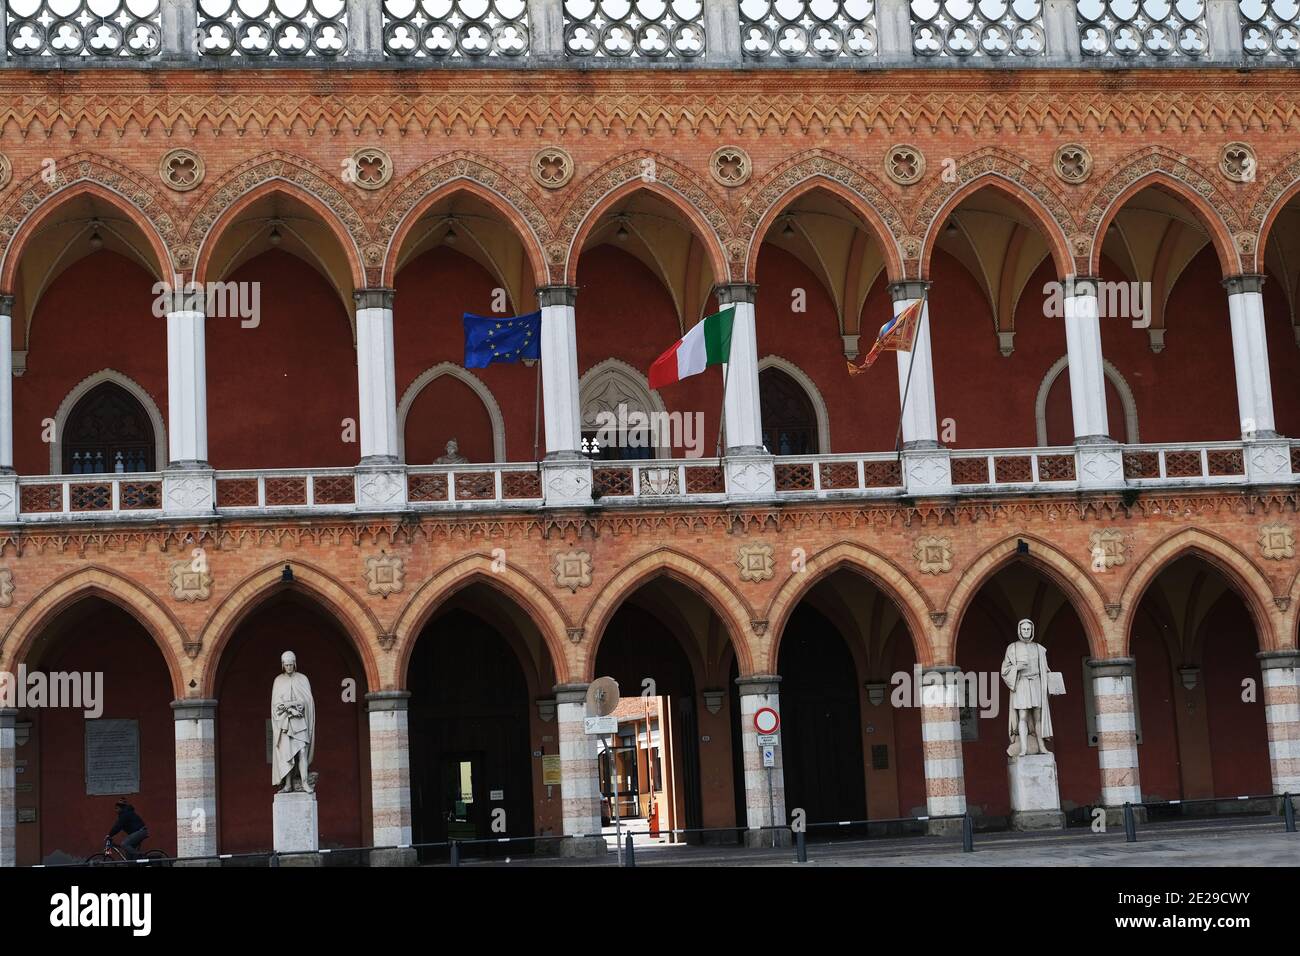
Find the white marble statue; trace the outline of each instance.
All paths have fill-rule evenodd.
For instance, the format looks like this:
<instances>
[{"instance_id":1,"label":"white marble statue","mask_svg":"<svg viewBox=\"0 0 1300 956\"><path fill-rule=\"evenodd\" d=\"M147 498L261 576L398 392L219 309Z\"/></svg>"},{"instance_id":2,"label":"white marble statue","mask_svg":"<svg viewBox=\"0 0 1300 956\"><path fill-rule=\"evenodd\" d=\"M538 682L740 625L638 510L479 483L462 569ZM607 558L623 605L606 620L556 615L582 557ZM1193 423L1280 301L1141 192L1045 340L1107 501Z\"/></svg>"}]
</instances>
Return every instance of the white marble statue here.
<instances>
[{"instance_id":1,"label":"white marble statue","mask_svg":"<svg viewBox=\"0 0 1300 956\"><path fill-rule=\"evenodd\" d=\"M272 785L280 786L280 793L299 792L313 793L315 774L309 774L310 763L314 755L316 715L310 684L306 676L297 670L296 657L293 652L286 651L281 657L282 673L275 678L271 695L271 713L273 733L272 764Z\"/></svg>"},{"instance_id":2,"label":"white marble statue","mask_svg":"<svg viewBox=\"0 0 1300 956\"><path fill-rule=\"evenodd\" d=\"M459 454L458 447L458 442L453 438L447 442L445 447L446 453L435 460L435 464L460 464L469 462L467 458Z\"/></svg>"},{"instance_id":3,"label":"white marble statue","mask_svg":"<svg viewBox=\"0 0 1300 956\"><path fill-rule=\"evenodd\" d=\"M1008 711L1010 744L1007 753L1012 756L1049 753L1046 742L1053 734L1049 705L1050 688L1049 681L1050 672L1044 647L1034 642L1034 624L1026 618L1018 622L1017 633L1018 639L1007 647L1001 667L1001 675L1010 691Z\"/></svg>"}]
</instances>

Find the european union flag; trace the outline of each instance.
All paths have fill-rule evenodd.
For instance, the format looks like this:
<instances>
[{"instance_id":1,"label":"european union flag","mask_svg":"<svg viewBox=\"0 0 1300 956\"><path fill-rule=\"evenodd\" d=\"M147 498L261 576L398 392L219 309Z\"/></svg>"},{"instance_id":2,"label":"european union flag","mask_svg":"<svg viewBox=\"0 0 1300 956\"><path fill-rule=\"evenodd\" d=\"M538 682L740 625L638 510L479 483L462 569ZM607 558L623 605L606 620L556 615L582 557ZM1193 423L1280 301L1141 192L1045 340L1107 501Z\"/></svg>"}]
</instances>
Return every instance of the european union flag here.
<instances>
[{"instance_id":1,"label":"european union flag","mask_svg":"<svg viewBox=\"0 0 1300 956\"><path fill-rule=\"evenodd\" d=\"M497 362L514 362L524 359L540 359L540 336L541 312L537 311L526 315L508 318L497 316L483 316L465 313L463 317L465 333L465 352L464 367L469 368L481 368Z\"/></svg>"}]
</instances>

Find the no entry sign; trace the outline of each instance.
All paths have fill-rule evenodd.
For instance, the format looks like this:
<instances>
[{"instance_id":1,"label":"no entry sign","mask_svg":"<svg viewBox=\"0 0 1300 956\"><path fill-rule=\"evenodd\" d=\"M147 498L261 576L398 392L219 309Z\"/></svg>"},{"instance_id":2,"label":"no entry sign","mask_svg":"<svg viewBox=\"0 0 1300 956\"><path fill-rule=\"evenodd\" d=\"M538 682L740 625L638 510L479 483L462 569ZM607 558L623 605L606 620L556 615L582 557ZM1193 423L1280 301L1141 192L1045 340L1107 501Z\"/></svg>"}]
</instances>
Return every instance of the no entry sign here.
<instances>
[{"instance_id":1,"label":"no entry sign","mask_svg":"<svg viewBox=\"0 0 1300 956\"><path fill-rule=\"evenodd\" d=\"M780 725L779 714L771 707L762 707L754 715L754 725L757 732L762 735L771 735L776 733Z\"/></svg>"}]
</instances>

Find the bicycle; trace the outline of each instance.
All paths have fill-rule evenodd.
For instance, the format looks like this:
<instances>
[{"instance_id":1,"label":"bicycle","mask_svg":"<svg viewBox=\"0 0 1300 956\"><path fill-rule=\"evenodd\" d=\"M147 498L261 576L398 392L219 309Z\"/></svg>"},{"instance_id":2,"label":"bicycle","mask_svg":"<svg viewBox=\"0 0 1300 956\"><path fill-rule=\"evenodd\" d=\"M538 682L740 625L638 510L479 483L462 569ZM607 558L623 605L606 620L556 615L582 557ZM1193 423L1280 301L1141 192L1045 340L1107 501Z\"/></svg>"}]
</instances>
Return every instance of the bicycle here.
<instances>
[{"instance_id":1,"label":"bicycle","mask_svg":"<svg viewBox=\"0 0 1300 956\"><path fill-rule=\"evenodd\" d=\"M156 848L148 851L133 859L129 858L123 851L119 845L110 840L106 840L104 847L101 851L86 857L85 864L92 866L127 864L144 865L151 866L170 866L171 862L164 851Z\"/></svg>"}]
</instances>

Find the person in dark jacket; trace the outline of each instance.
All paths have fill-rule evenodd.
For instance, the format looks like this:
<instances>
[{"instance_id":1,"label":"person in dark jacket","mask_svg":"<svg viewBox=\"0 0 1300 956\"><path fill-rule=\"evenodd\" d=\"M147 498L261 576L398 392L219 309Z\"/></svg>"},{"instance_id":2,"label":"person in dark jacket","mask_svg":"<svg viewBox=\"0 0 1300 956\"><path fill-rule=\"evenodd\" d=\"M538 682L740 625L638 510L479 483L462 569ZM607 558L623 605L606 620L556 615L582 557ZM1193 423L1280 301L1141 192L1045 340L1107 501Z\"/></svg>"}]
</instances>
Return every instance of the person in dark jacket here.
<instances>
[{"instance_id":1,"label":"person in dark jacket","mask_svg":"<svg viewBox=\"0 0 1300 956\"><path fill-rule=\"evenodd\" d=\"M149 835L146 824L136 812L134 807L122 797L114 805L118 814L116 822L106 838L106 842L112 842L113 837L119 832L125 833L125 837L120 848L129 859L140 857L139 846Z\"/></svg>"}]
</instances>

